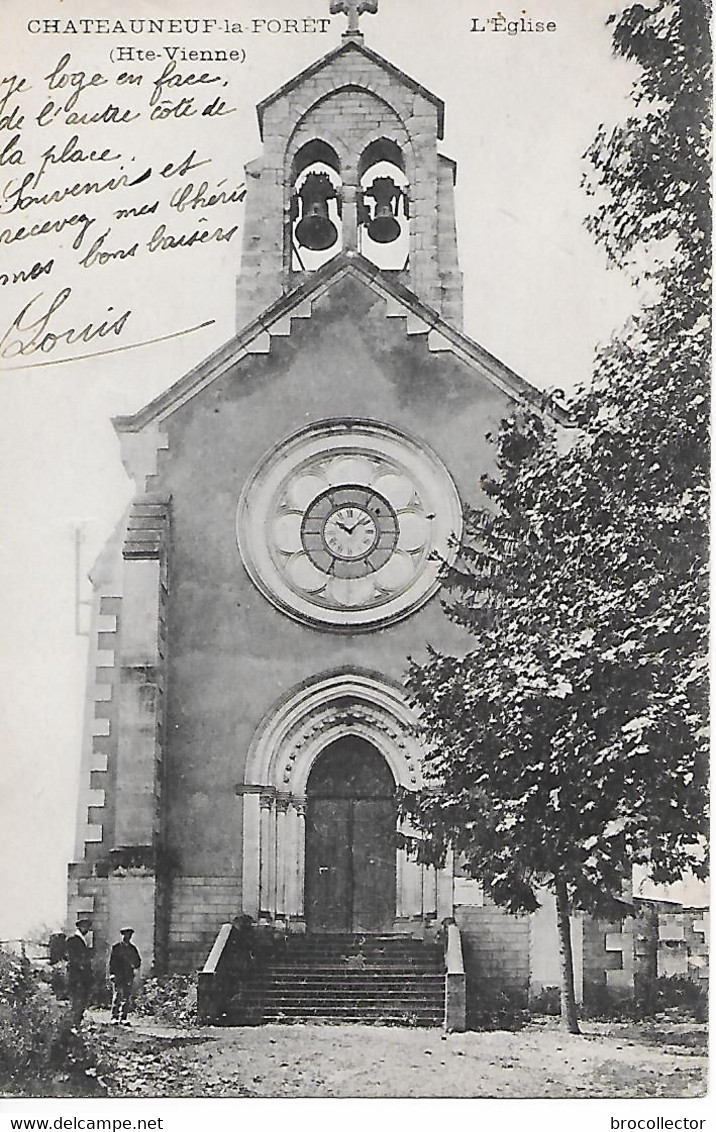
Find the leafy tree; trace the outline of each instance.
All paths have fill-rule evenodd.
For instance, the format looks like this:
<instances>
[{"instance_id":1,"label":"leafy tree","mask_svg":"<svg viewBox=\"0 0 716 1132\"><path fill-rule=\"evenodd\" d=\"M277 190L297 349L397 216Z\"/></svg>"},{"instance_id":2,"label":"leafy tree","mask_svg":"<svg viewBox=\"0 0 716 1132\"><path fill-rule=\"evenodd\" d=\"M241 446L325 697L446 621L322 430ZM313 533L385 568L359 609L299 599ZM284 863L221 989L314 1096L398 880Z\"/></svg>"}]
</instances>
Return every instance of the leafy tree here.
<instances>
[{"instance_id":1,"label":"leafy tree","mask_svg":"<svg viewBox=\"0 0 716 1132\"><path fill-rule=\"evenodd\" d=\"M593 382L576 393L568 407L575 428L566 430L549 414L517 413L504 422L496 441L497 473L482 480L490 507L468 510L458 562L446 575L446 614L466 631L464 653L455 657L430 651L425 663L411 662L407 687L421 711L426 743L426 790L403 800L404 808L426 835L415 844L423 860L440 861L450 845L499 904L514 912L534 911L543 885L555 892L562 963L562 1019L567 1029L578 1033L569 934L570 909L619 915L622 883L634 864L644 864L656 881L674 881L689 867L702 870L695 846L705 832L708 434L708 124L705 98L709 61L708 14L698 0L662 0L650 9L634 4L615 22L614 51L642 65L633 94L638 113L610 133L602 128L588 154L593 169L586 185L596 204L588 225L613 262L639 271L637 257L648 260L656 297L598 357Z\"/></svg>"}]
</instances>

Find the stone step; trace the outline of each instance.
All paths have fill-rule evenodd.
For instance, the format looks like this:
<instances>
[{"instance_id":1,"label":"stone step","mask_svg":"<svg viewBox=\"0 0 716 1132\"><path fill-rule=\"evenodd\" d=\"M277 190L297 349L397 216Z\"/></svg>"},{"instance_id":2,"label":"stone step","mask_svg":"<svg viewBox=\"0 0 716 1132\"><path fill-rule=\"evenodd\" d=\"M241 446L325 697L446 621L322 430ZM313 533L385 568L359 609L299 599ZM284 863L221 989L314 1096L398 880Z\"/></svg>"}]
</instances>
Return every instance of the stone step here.
<instances>
[{"instance_id":1,"label":"stone step","mask_svg":"<svg viewBox=\"0 0 716 1132\"><path fill-rule=\"evenodd\" d=\"M263 1013L281 1012L314 1014L352 1013L356 1015L379 1016L384 1013L415 1013L442 1016L442 1007L435 1003L400 1001L387 1004L379 1003L366 1003L361 1001L329 1002L320 1000L307 1003L297 1003L290 1001L279 1000L263 1003ZM257 1004L245 1003L244 1007L250 1011Z\"/></svg>"},{"instance_id":2,"label":"stone step","mask_svg":"<svg viewBox=\"0 0 716 1132\"><path fill-rule=\"evenodd\" d=\"M372 1005L386 1004L390 1005L400 1002L422 1003L440 1006L443 1000L443 987L439 985L427 987L396 987L391 989L347 986L339 987L329 987L318 985L307 987L293 987L285 985L260 985L245 989L243 996L244 1002L270 1004L278 1001L307 1004L318 1003L364 1003Z\"/></svg>"},{"instance_id":3,"label":"stone step","mask_svg":"<svg viewBox=\"0 0 716 1132\"><path fill-rule=\"evenodd\" d=\"M327 935L321 936L311 935L309 936L292 936L287 938L285 943L286 949L297 952L330 951L338 951L348 954L375 952L390 954L401 952L420 953L431 951L441 952L441 946L421 940L397 936L372 937Z\"/></svg>"},{"instance_id":4,"label":"stone step","mask_svg":"<svg viewBox=\"0 0 716 1132\"><path fill-rule=\"evenodd\" d=\"M432 985L441 986L445 977L439 973L402 974L393 976L384 972L352 974L349 979L343 974L315 971L305 974L271 970L257 973L250 981L255 985L296 985L307 986L322 985L339 987L345 985L370 987L374 988L383 987L390 989L407 985L423 986L427 987Z\"/></svg>"},{"instance_id":5,"label":"stone step","mask_svg":"<svg viewBox=\"0 0 716 1132\"><path fill-rule=\"evenodd\" d=\"M257 971L275 971L277 975L286 975L298 978L304 978L310 975L324 975L339 978L358 978L362 975L370 977L378 975L399 979L420 978L430 975L442 976L442 967L395 967L388 964L366 963L360 967L348 967L339 963L266 963L264 967L257 968Z\"/></svg>"},{"instance_id":6,"label":"stone step","mask_svg":"<svg viewBox=\"0 0 716 1132\"><path fill-rule=\"evenodd\" d=\"M442 970L408 970L372 969L348 970L337 968L316 967L290 968L285 967L277 968L273 966L255 970L252 975L251 980L262 977L267 974L284 979L304 981L318 978L333 983L358 981L373 982L384 980L389 984L428 980L440 980L445 976Z\"/></svg>"},{"instance_id":7,"label":"stone step","mask_svg":"<svg viewBox=\"0 0 716 1132\"><path fill-rule=\"evenodd\" d=\"M437 1022L443 1019L443 1007L435 1004L405 1001L387 1004L354 1002L333 1003L329 1002L301 1003L278 1001L259 1004L246 1003L236 1009L245 1015L259 1018L277 1014L284 1014L296 1017L327 1017L349 1015L356 1017L362 1016L371 1019L409 1015L434 1018Z\"/></svg>"},{"instance_id":8,"label":"stone step","mask_svg":"<svg viewBox=\"0 0 716 1132\"><path fill-rule=\"evenodd\" d=\"M311 971L305 974L294 971L279 971L271 969L266 971L257 971L255 976L250 981L254 984L264 984L267 980L275 984L281 983L290 986L315 986L321 984L328 986L343 986L349 983L353 986L383 986L390 987L411 985L420 986L441 985L444 977L439 971L422 971L417 974L405 974L392 975L385 971L367 972L363 971L357 972L352 971L350 975L335 971Z\"/></svg>"},{"instance_id":9,"label":"stone step","mask_svg":"<svg viewBox=\"0 0 716 1132\"><path fill-rule=\"evenodd\" d=\"M339 1021L358 1024L369 1022L398 1022L439 1026L442 1021L442 1013L438 1011L422 1011L411 1008L403 1010L388 1011L377 1009L371 1012L363 1010L356 1012L338 1010L334 1011L305 1009L295 1010L286 1008L281 1010L264 1010L261 1020L265 1022L279 1022L286 1019L298 1021Z\"/></svg>"},{"instance_id":10,"label":"stone step","mask_svg":"<svg viewBox=\"0 0 716 1132\"><path fill-rule=\"evenodd\" d=\"M339 969L359 970L363 968L413 970L417 969L436 970L443 969L443 956L397 956L383 957L374 955L358 956L344 956L332 954L296 955L288 953L262 958L263 964L269 966L287 966L294 967L327 966Z\"/></svg>"},{"instance_id":11,"label":"stone step","mask_svg":"<svg viewBox=\"0 0 716 1132\"><path fill-rule=\"evenodd\" d=\"M438 946L430 941L425 941L421 935L371 932L305 932L288 935L289 942L307 944L315 942L326 942L334 945L345 944L377 945L398 946L403 945L426 946Z\"/></svg>"},{"instance_id":12,"label":"stone step","mask_svg":"<svg viewBox=\"0 0 716 1132\"><path fill-rule=\"evenodd\" d=\"M370 994L364 990L348 988L340 992L334 992L320 988L314 990L292 991L288 988L279 988L267 991L261 988L246 990L244 997L246 1001L275 1001L279 1000L308 1002L317 1001L327 1002L356 1001L376 1003L406 1000L433 1003L442 1002L442 995L439 990L435 993L429 994L419 990L411 991L407 989L397 990L389 994L381 993Z\"/></svg>"},{"instance_id":13,"label":"stone step","mask_svg":"<svg viewBox=\"0 0 716 1132\"><path fill-rule=\"evenodd\" d=\"M294 943L290 940L285 945L285 950L294 954L312 955L318 952L323 954L358 955L413 955L440 954L442 949L431 945L422 943L390 945L384 944L368 946L346 944L310 943Z\"/></svg>"},{"instance_id":14,"label":"stone step","mask_svg":"<svg viewBox=\"0 0 716 1132\"><path fill-rule=\"evenodd\" d=\"M302 1023L328 1026L333 1025L396 1026L423 1029L440 1026L440 1022L433 1019L423 1019L410 1016L387 1018L368 1019L348 1015L335 1018L317 1016L309 1018L292 1018L280 1015L275 1016L267 1015L260 1020L262 1024L288 1025ZM244 1022L243 1025L251 1025L251 1022Z\"/></svg>"},{"instance_id":15,"label":"stone step","mask_svg":"<svg viewBox=\"0 0 716 1132\"><path fill-rule=\"evenodd\" d=\"M320 937L302 937L297 936L286 938L285 947L298 951L322 950L327 951L340 951L345 953L370 952L392 953L399 952L405 952L414 953L431 950L440 950L440 946L418 940L404 940L396 936L394 940L379 939L366 942L359 940L328 936Z\"/></svg>"},{"instance_id":16,"label":"stone step","mask_svg":"<svg viewBox=\"0 0 716 1132\"><path fill-rule=\"evenodd\" d=\"M318 955L323 955L335 958L356 958L361 957L373 961L384 961L392 959L397 959L411 961L417 959L426 958L430 961L442 958L442 950L424 947L412 949L405 948L389 949L346 949L314 946L310 948L293 946L289 945L283 948L276 949L274 953L277 957L282 954L292 957L301 958L307 957L312 958Z\"/></svg>"},{"instance_id":17,"label":"stone step","mask_svg":"<svg viewBox=\"0 0 716 1132\"><path fill-rule=\"evenodd\" d=\"M229 1008L228 1020L248 1024L272 1021L383 1022L431 1026L443 1021L444 973L442 948L410 937L345 935L289 937L282 948L259 958L241 995Z\"/></svg>"}]
</instances>

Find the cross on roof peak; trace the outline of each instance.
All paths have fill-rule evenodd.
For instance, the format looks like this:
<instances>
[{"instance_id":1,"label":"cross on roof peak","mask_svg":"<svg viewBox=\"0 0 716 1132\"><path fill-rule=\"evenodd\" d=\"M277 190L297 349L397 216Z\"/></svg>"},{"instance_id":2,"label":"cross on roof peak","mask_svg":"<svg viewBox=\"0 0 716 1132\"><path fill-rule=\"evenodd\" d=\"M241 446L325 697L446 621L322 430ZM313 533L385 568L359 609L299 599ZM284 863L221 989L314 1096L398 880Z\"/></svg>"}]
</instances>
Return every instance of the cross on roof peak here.
<instances>
[{"instance_id":1,"label":"cross on roof peak","mask_svg":"<svg viewBox=\"0 0 716 1132\"><path fill-rule=\"evenodd\" d=\"M362 37L359 25L360 16L364 13L376 14L378 7L378 0L331 0L330 7L330 14L344 13L348 19L348 24L344 36Z\"/></svg>"}]
</instances>

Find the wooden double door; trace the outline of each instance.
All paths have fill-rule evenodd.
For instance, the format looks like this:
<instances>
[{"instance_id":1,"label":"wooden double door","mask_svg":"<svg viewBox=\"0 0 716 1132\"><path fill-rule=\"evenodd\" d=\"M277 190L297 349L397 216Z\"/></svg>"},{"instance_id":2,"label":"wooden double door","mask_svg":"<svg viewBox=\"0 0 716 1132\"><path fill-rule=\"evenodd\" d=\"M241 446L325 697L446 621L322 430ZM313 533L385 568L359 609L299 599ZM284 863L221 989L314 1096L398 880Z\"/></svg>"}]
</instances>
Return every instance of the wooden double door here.
<instances>
[{"instance_id":1,"label":"wooden double door","mask_svg":"<svg viewBox=\"0 0 716 1132\"><path fill-rule=\"evenodd\" d=\"M307 785L305 903L307 930L316 933L384 932L392 929L395 917L396 895L396 817L395 784L389 767L377 750L363 738L347 736L330 744L314 763Z\"/></svg>"}]
</instances>

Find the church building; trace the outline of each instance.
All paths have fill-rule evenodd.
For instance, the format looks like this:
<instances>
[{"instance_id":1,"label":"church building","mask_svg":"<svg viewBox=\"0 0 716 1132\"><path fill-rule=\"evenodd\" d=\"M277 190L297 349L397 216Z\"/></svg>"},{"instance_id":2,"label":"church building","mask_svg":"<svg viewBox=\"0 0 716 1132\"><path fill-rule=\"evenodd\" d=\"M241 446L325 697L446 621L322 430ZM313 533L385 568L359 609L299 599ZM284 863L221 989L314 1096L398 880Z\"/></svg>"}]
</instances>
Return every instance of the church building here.
<instances>
[{"instance_id":1,"label":"church building","mask_svg":"<svg viewBox=\"0 0 716 1132\"><path fill-rule=\"evenodd\" d=\"M90 913L98 967L125 921L132 924L145 969L160 973L201 971L224 926L243 914L292 940L397 941L396 945L433 946L441 923L456 921L464 957L469 1000L492 988L525 998L558 983L557 934L550 899L535 916L513 917L494 906L453 860L437 871L410 860L401 844L395 792L421 786L421 749L403 687L408 657L420 658L427 644L451 652L470 645L441 609L438 559L454 557L464 505L482 503L480 477L494 468L494 451L486 438L517 405L555 414L539 392L464 334L454 201L457 165L441 151L444 111L441 99L367 46L359 16L376 11L377 0L332 0L349 21L338 46L264 99L257 108L263 151L248 167L236 335L144 408L114 420L123 463L135 486L134 501L92 571L93 601L76 859L69 869L69 917ZM578 994L585 980L628 988L634 981L634 939L630 925L574 919Z\"/></svg>"}]
</instances>

